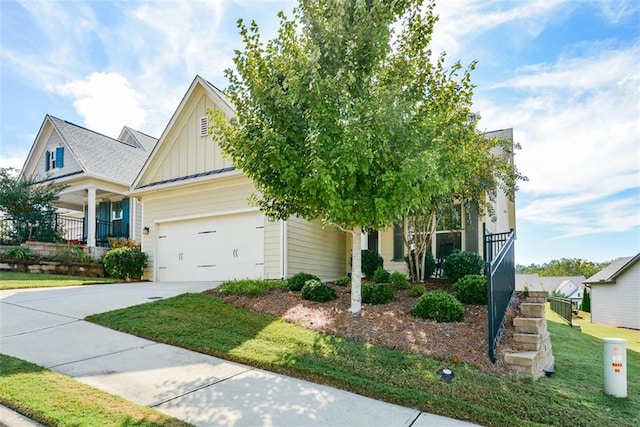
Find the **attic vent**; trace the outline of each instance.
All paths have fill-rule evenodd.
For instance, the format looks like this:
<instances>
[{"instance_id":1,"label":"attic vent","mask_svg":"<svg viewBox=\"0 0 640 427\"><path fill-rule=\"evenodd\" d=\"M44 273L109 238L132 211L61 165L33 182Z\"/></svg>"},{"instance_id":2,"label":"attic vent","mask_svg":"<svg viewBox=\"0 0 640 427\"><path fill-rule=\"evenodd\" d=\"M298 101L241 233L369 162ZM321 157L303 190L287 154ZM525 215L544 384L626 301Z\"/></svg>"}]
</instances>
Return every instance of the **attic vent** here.
<instances>
[{"instance_id":1,"label":"attic vent","mask_svg":"<svg viewBox=\"0 0 640 427\"><path fill-rule=\"evenodd\" d=\"M207 136L209 133L209 123L208 116L205 116L200 118L200 136Z\"/></svg>"}]
</instances>

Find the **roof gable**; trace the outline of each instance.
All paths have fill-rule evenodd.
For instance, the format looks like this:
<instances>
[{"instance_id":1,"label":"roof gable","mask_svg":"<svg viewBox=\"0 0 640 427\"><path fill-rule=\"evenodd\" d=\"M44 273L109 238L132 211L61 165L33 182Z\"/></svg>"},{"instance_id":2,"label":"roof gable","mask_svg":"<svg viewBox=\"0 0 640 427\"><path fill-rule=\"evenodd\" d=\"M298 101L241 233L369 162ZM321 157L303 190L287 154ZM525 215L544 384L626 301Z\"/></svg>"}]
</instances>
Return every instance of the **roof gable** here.
<instances>
[{"instance_id":1,"label":"roof gable","mask_svg":"<svg viewBox=\"0 0 640 427\"><path fill-rule=\"evenodd\" d=\"M216 176L215 171L228 170L233 167L232 162L223 156L218 145L210 135L201 136L200 131L202 126L201 119L206 118L208 109L221 111L226 117L231 118L235 113L233 107L220 90L201 77L197 75L192 82L140 172L132 185L133 189L147 188L171 182L180 182L203 176Z\"/></svg>"},{"instance_id":2,"label":"roof gable","mask_svg":"<svg viewBox=\"0 0 640 427\"><path fill-rule=\"evenodd\" d=\"M28 176L38 179L54 179L81 173L112 182L129 186L144 163L148 154L145 150L136 145L126 143L47 114L44 120L25 163L21 176ZM48 148L57 145L65 147L65 167L56 174L47 173L41 166L43 157Z\"/></svg>"},{"instance_id":3,"label":"roof gable","mask_svg":"<svg viewBox=\"0 0 640 427\"><path fill-rule=\"evenodd\" d=\"M636 255L631 257L623 257L617 259L597 273L586 280L582 283L588 284L601 283L615 283L616 279L640 260L640 252Z\"/></svg>"},{"instance_id":4,"label":"roof gable","mask_svg":"<svg viewBox=\"0 0 640 427\"><path fill-rule=\"evenodd\" d=\"M118 138L118 140L123 142L129 145L135 146L144 150L149 153L153 150L158 140L157 138L148 135L142 132L136 130L127 126L124 126Z\"/></svg>"}]
</instances>

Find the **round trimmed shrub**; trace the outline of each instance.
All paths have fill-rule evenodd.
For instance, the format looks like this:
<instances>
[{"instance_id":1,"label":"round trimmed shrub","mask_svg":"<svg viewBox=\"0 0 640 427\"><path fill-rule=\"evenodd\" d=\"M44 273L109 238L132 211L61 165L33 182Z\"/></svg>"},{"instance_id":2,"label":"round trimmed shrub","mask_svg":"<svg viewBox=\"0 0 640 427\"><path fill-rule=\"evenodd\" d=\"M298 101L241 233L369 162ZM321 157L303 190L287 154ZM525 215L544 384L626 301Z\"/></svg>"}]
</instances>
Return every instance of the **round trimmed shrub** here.
<instances>
[{"instance_id":1,"label":"round trimmed shrub","mask_svg":"<svg viewBox=\"0 0 640 427\"><path fill-rule=\"evenodd\" d=\"M419 284L417 284L412 287L410 292L412 296L418 297L422 295L426 292L426 288L425 285Z\"/></svg>"},{"instance_id":2,"label":"round trimmed shrub","mask_svg":"<svg viewBox=\"0 0 640 427\"><path fill-rule=\"evenodd\" d=\"M367 277L373 277L375 272L378 267L382 267L384 262L382 257L374 250L361 250L361 270L363 274Z\"/></svg>"},{"instance_id":3,"label":"round trimmed shrub","mask_svg":"<svg viewBox=\"0 0 640 427\"><path fill-rule=\"evenodd\" d=\"M385 283L379 284L363 284L361 290L362 294L362 302L364 303L376 305L379 304L385 304L390 302L394 300L395 296L393 290L389 284Z\"/></svg>"},{"instance_id":4,"label":"round trimmed shrub","mask_svg":"<svg viewBox=\"0 0 640 427\"><path fill-rule=\"evenodd\" d=\"M409 287L409 283L407 277L403 274L397 271L390 274L389 281L393 287L393 288L398 289L404 289Z\"/></svg>"},{"instance_id":5,"label":"round trimmed shrub","mask_svg":"<svg viewBox=\"0 0 640 427\"><path fill-rule=\"evenodd\" d=\"M426 318L431 319L441 323L448 322L458 322L464 320L464 309L462 303L455 298L454 296L443 291L433 291L425 293L419 297L411 312L414 317Z\"/></svg>"},{"instance_id":6,"label":"round trimmed shrub","mask_svg":"<svg viewBox=\"0 0 640 427\"><path fill-rule=\"evenodd\" d=\"M482 257L476 253L463 251L455 250L446 259L443 265L443 271L446 277L453 283L468 275L478 275L482 274L485 266Z\"/></svg>"},{"instance_id":7,"label":"round trimmed shrub","mask_svg":"<svg viewBox=\"0 0 640 427\"><path fill-rule=\"evenodd\" d=\"M308 280L315 280L320 281L320 278L314 275L304 272L300 272L295 274L287 279L287 286L288 290L293 291L300 291Z\"/></svg>"},{"instance_id":8,"label":"round trimmed shrub","mask_svg":"<svg viewBox=\"0 0 640 427\"><path fill-rule=\"evenodd\" d=\"M346 286L351 284L351 278L347 276L344 276L335 280L335 284L338 286Z\"/></svg>"},{"instance_id":9,"label":"round trimmed shrub","mask_svg":"<svg viewBox=\"0 0 640 427\"><path fill-rule=\"evenodd\" d=\"M147 254L143 252L138 248L130 247L119 247L121 248L112 249L107 252L103 259L103 263L105 270L111 277L127 281L134 280L140 280L143 274L143 271L146 266L148 258Z\"/></svg>"},{"instance_id":10,"label":"round trimmed shrub","mask_svg":"<svg viewBox=\"0 0 640 427\"><path fill-rule=\"evenodd\" d=\"M453 286L458 300L463 303L470 304L488 304L487 285L487 278L483 275L467 275L456 282Z\"/></svg>"},{"instance_id":11,"label":"round trimmed shrub","mask_svg":"<svg viewBox=\"0 0 640 427\"><path fill-rule=\"evenodd\" d=\"M379 266L375 271L373 275L373 279L374 283L389 283L390 281L390 273L381 266Z\"/></svg>"},{"instance_id":12,"label":"round trimmed shrub","mask_svg":"<svg viewBox=\"0 0 640 427\"><path fill-rule=\"evenodd\" d=\"M324 302L332 300L336 298L336 293L335 289L323 283L320 280L312 279L306 282L302 288L301 295L303 299L315 301L320 302Z\"/></svg>"}]
</instances>

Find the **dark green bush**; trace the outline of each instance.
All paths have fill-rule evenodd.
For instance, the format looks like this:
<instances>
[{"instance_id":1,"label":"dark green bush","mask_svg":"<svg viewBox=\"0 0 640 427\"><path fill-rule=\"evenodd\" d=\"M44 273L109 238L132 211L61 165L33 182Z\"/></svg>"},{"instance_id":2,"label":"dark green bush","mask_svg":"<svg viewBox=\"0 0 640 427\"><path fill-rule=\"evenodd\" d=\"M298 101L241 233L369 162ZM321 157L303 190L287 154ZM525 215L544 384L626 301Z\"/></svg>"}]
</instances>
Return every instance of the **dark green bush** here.
<instances>
[{"instance_id":1,"label":"dark green bush","mask_svg":"<svg viewBox=\"0 0 640 427\"><path fill-rule=\"evenodd\" d=\"M590 292L585 289L583 292L584 292L583 297L581 304L580 309L585 312L590 312Z\"/></svg>"},{"instance_id":2,"label":"dark green bush","mask_svg":"<svg viewBox=\"0 0 640 427\"><path fill-rule=\"evenodd\" d=\"M418 297L422 295L426 292L426 288L425 286L421 284L417 284L412 287L410 292L412 296L414 296Z\"/></svg>"},{"instance_id":3,"label":"dark green bush","mask_svg":"<svg viewBox=\"0 0 640 427\"><path fill-rule=\"evenodd\" d=\"M319 277L308 273L300 272L295 274L287 279L287 288L291 291L301 291L307 280L316 280L320 281Z\"/></svg>"},{"instance_id":4,"label":"dark green bush","mask_svg":"<svg viewBox=\"0 0 640 427\"><path fill-rule=\"evenodd\" d=\"M407 277L403 274L397 271L390 274L389 281L393 287L393 288L398 289L404 289L409 287L409 283Z\"/></svg>"},{"instance_id":5,"label":"dark green bush","mask_svg":"<svg viewBox=\"0 0 640 427\"><path fill-rule=\"evenodd\" d=\"M416 317L432 319L438 322L456 322L464 320L464 309L462 303L455 298L454 296L443 291L434 291L425 293L419 297L411 312L412 315Z\"/></svg>"},{"instance_id":6,"label":"dark green bush","mask_svg":"<svg viewBox=\"0 0 640 427\"><path fill-rule=\"evenodd\" d=\"M375 272L378 267L382 267L384 262L382 257L374 250L361 250L361 270L363 274L367 277L373 277Z\"/></svg>"},{"instance_id":7,"label":"dark green bush","mask_svg":"<svg viewBox=\"0 0 640 427\"><path fill-rule=\"evenodd\" d=\"M320 302L324 302L332 300L336 298L336 293L335 289L323 283L320 280L312 279L306 282L302 288L301 295L303 299L315 301Z\"/></svg>"},{"instance_id":8,"label":"dark green bush","mask_svg":"<svg viewBox=\"0 0 640 427\"><path fill-rule=\"evenodd\" d=\"M147 263L148 255L137 248L124 247L113 249L108 251L104 257L103 262L105 270L111 277L123 280L138 280L142 277L143 271Z\"/></svg>"},{"instance_id":9,"label":"dark green bush","mask_svg":"<svg viewBox=\"0 0 640 427\"><path fill-rule=\"evenodd\" d=\"M435 271L436 267L436 262L431 252L426 252L424 258L424 262L422 274L423 276L423 280L427 280L432 277ZM411 267L409 261L409 257L405 255L404 260L410 272ZM415 251L411 251L411 256L414 256ZM412 278L414 274L416 273L412 273Z\"/></svg>"},{"instance_id":10,"label":"dark green bush","mask_svg":"<svg viewBox=\"0 0 640 427\"><path fill-rule=\"evenodd\" d=\"M339 286L346 286L350 284L351 282L351 278L347 276L345 276L335 280L335 284Z\"/></svg>"},{"instance_id":11,"label":"dark green bush","mask_svg":"<svg viewBox=\"0 0 640 427\"><path fill-rule=\"evenodd\" d=\"M19 247L21 248L14 248L3 251L3 257L17 260L26 259L34 257L29 248L25 248Z\"/></svg>"},{"instance_id":12,"label":"dark green bush","mask_svg":"<svg viewBox=\"0 0 640 427\"><path fill-rule=\"evenodd\" d=\"M394 300L394 294L393 290L389 284L385 283L379 284L366 284L362 285L362 302L364 303L377 305L378 304L385 304L390 302Z\"/></svg>"},{"instance_id":13,"label":"dark green bush","mask_svg":"<svg viewBox=\"0 0 640 427\"><path fill-rule=\"evenodd\" d=\"M446 259L443 265L443 271L446 277L453 283L468 275L476 275L483 274L484 266L485 266L482 257L476 253L463 251L455 250Z\"/></svg>"},{"instance_id":14,"label":"dark green bush","mask_svg":"<svg viewBox=\"0 0 640 427\"><path fill-rule=\"evenodd\" d=\"M463 303L470 304L487 304L488 300L487 291L487 278L483 275L467 275L456 282L453 286L458 300Z\"/></svg>"},{"instance_id":15,"label":"dark green bush","mask_svg":"<svg viewBox=\"0 0 640 427\"><path fill-rule=\"evenodd\" d=\"M390 273L381 266L374 271L373 278L374 283L389 283L390 281Z\"/></svg>"},{"instance_id":16,"label":"dark green bush","mask_svg":"<svg viewBox=\"0 0 640 427\"><path fill-rule=\"evenodd\" d=\"M433 275L436 269L436 261L432 253L430 252L426 252L425 257L425 263L423 275L423 279L426 280L430 279Z\"/></svg>"}]
</instances>

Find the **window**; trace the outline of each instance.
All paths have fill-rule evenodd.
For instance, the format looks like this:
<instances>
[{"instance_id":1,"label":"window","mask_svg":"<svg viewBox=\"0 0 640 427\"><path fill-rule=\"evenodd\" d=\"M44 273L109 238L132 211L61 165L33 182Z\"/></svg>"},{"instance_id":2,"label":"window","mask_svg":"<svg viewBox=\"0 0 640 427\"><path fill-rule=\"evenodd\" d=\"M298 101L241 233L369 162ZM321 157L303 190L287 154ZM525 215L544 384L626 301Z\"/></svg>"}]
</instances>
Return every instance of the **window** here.
<instances>
[{"instance_id":1,"label":"window","mask_svg":"<svg viewBox=\"0 0 640 427\"><path fill-rule=\"evenodd\" d=\"M64 147L56 147L55 150L48 151L48 149L45 153L45 170L48 171L52 169L58 168L62 168L64 165Z\"/></svg>"},{"instance_id":2,"label":"window","mask_svg":"<svg viewBox=\"0 0 640 427\"><path fill-rule=\"evenodd\" d=\"M203 137L208 135L209 133L209 125L208 116L205 116L200 118L200 136Z\"/></svg>"},{"instance_id":3,"label":"window","mask_svg":"<svg viewBox=\"0 0 640 427\"><path fill-rule=\"evenodd\" d=\"M402 235L402 224L394 224L393 231L393 261L402 261L404 257L404 251L405 247Z\"/></svg>"},{"instance_id":4,"label":"window","mask_svg":"<svg viewBox=\"0 0 640 427\"><path fill-rule=\"evenodd\" d=\"M116 220L120 220L123 218L123 214L122 201L118 201L116 202L112 202L111 207L112 205L112 213L111 218L114 222Z\"/></svg>"},{"instance_id":5,"label":"window","mask_svg":"<svg viewBox=\"0 0 640 427\"><path fill-rule=\"evenodd\" d=\"M368 233L368 249L374 251L378 252L378 231L375 231L375 230Z\"/></svg>"}]
</instances>

